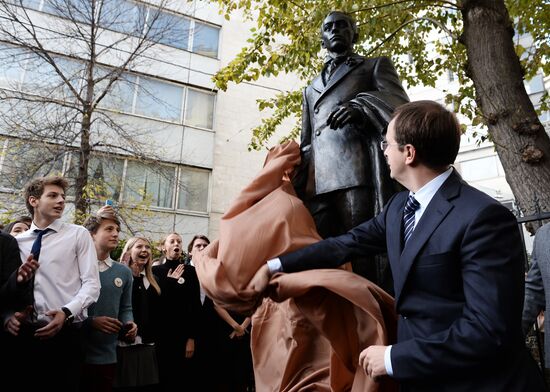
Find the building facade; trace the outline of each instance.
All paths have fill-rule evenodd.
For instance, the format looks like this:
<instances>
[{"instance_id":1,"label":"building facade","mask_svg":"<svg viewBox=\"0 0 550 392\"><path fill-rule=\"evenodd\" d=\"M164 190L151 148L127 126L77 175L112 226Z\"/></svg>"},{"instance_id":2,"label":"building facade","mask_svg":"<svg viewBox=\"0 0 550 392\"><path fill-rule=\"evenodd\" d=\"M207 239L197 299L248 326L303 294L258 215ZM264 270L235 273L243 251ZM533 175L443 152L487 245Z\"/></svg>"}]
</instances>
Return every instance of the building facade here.
<instances>
[{"instance_id":1,"label":"building facade","mask_svg":"<svg viewBox=\"0 0 550 392\"><path fill-rule=\"evenodd\" d=\"M249 152L250 130L261 121L255 99L269 98L284 89L293 89L296 82L292 76L230 86L227 91L217 91L211 77L235 56L246 43L251 25L235 14L229 21L220 15L215 5L201 1L167 1L159 11L156 3L127 0L84 1L80 0L25 0L15 10L32 22L46 51L65 75L75 76L71 83L78 89L85 85L87 50L79 50L78 40L61 41L60 33L66 24L90 27L86 5L95 2L95 14L101 33L96 35L99 50L103 50L94 72L108 76L125 61L139 37L155 20L150 46L125 67L109 92L99 104L91 134L93 149L88 170L90 188L92 211L109 199L125 211L128 234L144 234L155 240L172 231L182 233L185 242L198 232L216 238L220 218L231 201L261 167L267 151ZM17 119L1 125L0 186L0 206L6 214L16 215L25 212L20 190L31 177L53 173L60 174L72 179L78 167L80 118L70 110L62 115L66 118L74 116L75 120L66 122L63 130L50 125L41 129L36 120L26 119L25 114L34 111L28 100L6 99L11 96L45 98L61 103L75 101L52 65L3 34L0 44L0 56L19 60L0 62L0 111ZM74 211L70 192L65 219L71 220ZM96 89L99 93L109 78L97 82ZM44 118L52 116L51 112L41 114ZM75 7L67 9L66 3ZM290 123L281 132L289 129Z\"/></svg>"}]
</instances>

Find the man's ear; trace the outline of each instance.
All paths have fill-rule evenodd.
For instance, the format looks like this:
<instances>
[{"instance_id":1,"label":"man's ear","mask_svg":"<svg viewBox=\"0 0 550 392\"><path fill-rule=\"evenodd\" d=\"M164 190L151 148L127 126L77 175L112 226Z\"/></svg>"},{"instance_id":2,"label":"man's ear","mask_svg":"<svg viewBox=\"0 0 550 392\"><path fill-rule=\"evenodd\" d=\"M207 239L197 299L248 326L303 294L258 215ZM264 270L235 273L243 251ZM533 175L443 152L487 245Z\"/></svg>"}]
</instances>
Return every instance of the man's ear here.
<instances>
[{"instance_id":1,"label":"man's ear","mask_svg":"<svg viewBox=\"0 0 550 392\"><path fill-rule=\"evenodd\" d=\"M404 147L406 155L405 157L406 159L405 163L410 165L416 163L417 163L416 154L416 150L414 146L410 144L406 144Z\"/></svg>"},{"instance_id":2,"label":"man's ear","mask_svg":"<svg viewBox=\"0 0 550 392\"><path fill-rule=\"evenodd\" d=\"M326 47L324 43L323 39L321 39L321 47L322 49L326 49Z\"/></svg>"},{"instance_id":3,"label":"man's ear","mask_svg":"<svg viewBox=\"0 0 550 392\"><path fill-rule=\"evenodd\" d=\"M28 200L30 205L34 208L36 208L38 203L38 198L37 198L34 196L29 196Z\"/></svg>"}]
</instances>

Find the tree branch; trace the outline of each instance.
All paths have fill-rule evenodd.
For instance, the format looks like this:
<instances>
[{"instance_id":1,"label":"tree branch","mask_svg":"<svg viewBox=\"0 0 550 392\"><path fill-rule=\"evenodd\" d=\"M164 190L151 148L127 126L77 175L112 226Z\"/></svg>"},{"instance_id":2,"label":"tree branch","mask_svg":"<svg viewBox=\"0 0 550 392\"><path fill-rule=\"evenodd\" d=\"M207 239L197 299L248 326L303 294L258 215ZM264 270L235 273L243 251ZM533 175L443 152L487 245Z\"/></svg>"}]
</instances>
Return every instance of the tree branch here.
<instances>
[{"instance_id":1,"label":"tree branch","mask_svg":"<svg viewBox=\"0 0 550 392\"><path fill-rule=\"evenodd\" d=\"M373 10L378 9L384 8L399 4L412 2L417 3L419 2L415 0L399 0L392 2L359 9L351 12L354 13L365 12ZM433 5L440 5L441 7L459 10L461 9L461 6L451 1L441 0L431 0L432 3L438 3ZM415 4L415 6L420 6L424 4L418 5Z\"/></svg>"}]
</instances>

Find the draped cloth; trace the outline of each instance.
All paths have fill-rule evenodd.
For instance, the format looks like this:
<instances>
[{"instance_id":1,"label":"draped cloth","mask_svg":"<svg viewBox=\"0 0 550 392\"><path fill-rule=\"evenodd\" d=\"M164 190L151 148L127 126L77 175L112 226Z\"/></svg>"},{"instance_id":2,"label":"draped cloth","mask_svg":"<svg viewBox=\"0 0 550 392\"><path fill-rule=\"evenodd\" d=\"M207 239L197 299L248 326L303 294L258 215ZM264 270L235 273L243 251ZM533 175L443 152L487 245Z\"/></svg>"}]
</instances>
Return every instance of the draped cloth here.
<instances>
[{"instance_id":1,"label":"draped cloth","mask_svg":"<svg viewBox=\"0 0 550 392\"><path fill-rule=\"evenodd\" d=\"M396 384L387 377L375 383L358 365L359 353L370 345L387 345L395 341L396 325L393 298L377 286L362 277L344 269L329 269L305 271L291 274L277 274L271 279L266 293L259 293L249 286L250 279L267 260L319 241L314 222L309 212L295 193L289 178L300 159L299 146L294 142L288 142L270 149L262 170L234 201L221 220L219 238L194 259L199 279L208 296L221 306L245 314L252 315L251 349L253 358L257 391L396 391Z\"/></svg>"}]
</instances>

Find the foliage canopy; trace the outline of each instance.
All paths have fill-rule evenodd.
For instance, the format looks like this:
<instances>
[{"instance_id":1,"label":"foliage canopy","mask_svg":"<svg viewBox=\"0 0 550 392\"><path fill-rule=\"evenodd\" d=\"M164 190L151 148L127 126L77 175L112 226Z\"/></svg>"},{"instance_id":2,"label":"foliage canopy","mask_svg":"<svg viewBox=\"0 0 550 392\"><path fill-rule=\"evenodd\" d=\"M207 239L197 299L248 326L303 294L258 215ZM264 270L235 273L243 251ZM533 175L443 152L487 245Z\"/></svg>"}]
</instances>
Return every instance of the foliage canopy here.
<instances>
[{"instance_id":1,"label":"foliage canopy","mask_svg":"<svg viewBox=\"0 0 550 392\"><path fill-rule=\"evenodd\" d=\"M466 47L460 42L463 31L463 16L461 12L464 1L442 0L371 0L367 1L339 0L217 0L227 20L233 12L241 10L246 18L256 23L248 43L232 61L215 75L214 79L218 88L225 90L230 82L237 83L256 80L260 77L292 72L304 80L304 85L320 72L323 64L323 52L320 45L320 26L326 14L332 10L340 10L350 13L357 22L360 35L354 51L366 56L388 56L392 58L405 84L410 87L418 85L434 86L438 77L447 72L454 72L459 85L459 90L447 93L446 102L455 104L455 110L471 119L474 125L482 123L484 118L476 107L474 86L467 71ZM548 62L550 19L550 9L546 0L506 0L506 4L515 30L514 43L527 80L541 70L545 75L549 74L550 66ZM265 145L283 119L291 115L299 115L301 108L301 91L288 91L279 94L271 100L258 100L259 110L273 109L271 117L265 119L254 129L250 148L258 149ZM528 33L532 38L528 46L519 38ZM540 110L547 110L548 98L545 94ZM289 137L294 137L300 130L298 124Z\"/></svg>"}]
</instances>

